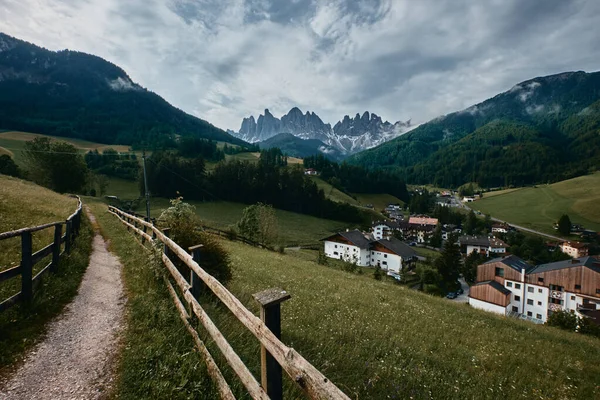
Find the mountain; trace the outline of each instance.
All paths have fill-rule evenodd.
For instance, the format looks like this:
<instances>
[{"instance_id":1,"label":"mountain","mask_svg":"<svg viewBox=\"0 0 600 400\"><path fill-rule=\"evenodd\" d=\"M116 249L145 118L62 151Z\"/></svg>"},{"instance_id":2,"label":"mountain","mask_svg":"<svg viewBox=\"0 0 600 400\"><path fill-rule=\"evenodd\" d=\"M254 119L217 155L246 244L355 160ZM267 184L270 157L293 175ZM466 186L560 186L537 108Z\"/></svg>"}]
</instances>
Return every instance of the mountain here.
<instances>
[{"instance_id":1,"label":"mountain","mask_svg":"<svg viewBox=\"0 0 600 400\"><path fill-rule=\"evenodd\" d=\"M290 133L280 133L258 144L260 148L265 149L276 147L281 149L286 154L293 157L303 158L317 154L322 153L332 160L339 160L343 157L338 149L327 145L316 139L302 139Z\"/></svg>"},{"instance_id":2,"label":"mountain","mask_svg":"<svg viewBox=\"0 0 600 400\"><path fill-rule=\"evenodd\" d=\"M205 121L190 115L172 106L159 96L134 83L122 69L96 56L68 50L53 52L0 33L0 129L20 130L53 135L81 138L102 143L136 144L145 141L159 141L171 138L175 135L193 136L243 145L246 144Z\"/></svg>"},{"instance_id":3,"label":"mountain","mask_svg":"<svg viewBox=\"0 0 600 400\"><path fill-rule=\"evenodd\" d=\"M432 183L442 187L455 187L466 182L475 181L485 187L519 185L561 180L584 174L600 167L600 72L588 73L579 71L535 78L518 84L507 91L464 110L439 117L418 127L406 134L372 149L351 156L347 162L371 168L386 167L402 172L409 183Z\"/></svg>"},{"instance_id":4,"label":"mountain","mask_svg":"<svg viewBox=\"0 0 600 400\"><path fill-rule=\"evenodd\" d=\"M373 113L365 112L362 116L358 114L353 118L346 116L332 127L329 123L324 123L319 116L312 112L303 113L299 108L295 107L279 119L273 116L267 108L256 120L253 115L243 119L240 129L235 135L245 141L252 143L265 141L281 133L288 133L298 138L305 139L314 139L320 141L327 146L334 148L342 155L352 154L378 145L396 137L407 131L411 126L410 121L392 124ZM284 136L289 140L294 140L289 136Z\"/></svg>"}]
</instances>

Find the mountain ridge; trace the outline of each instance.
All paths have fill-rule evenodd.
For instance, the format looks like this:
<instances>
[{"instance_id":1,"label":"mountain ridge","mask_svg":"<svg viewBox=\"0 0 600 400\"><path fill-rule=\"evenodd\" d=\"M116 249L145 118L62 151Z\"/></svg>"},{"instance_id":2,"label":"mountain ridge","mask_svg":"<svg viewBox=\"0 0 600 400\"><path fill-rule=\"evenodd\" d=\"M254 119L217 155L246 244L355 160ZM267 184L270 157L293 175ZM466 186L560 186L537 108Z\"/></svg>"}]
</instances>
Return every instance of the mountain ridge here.
<instances>
[{"instance_id":1,"label":"mountain ridge","mask_svg":"<svg viewBox=\"0 0 600 400\"><path fill-rule=\"evenodd\" d=\"M123 69L112 63L94 55L69 50L51 51L0 32L0 129L27 131L66 137L80 138L97 142L111 144L156 143L175 140L176 135L193 136L241 145L247 145L244 141L234 137L206 121L186 113L170 104L160 96L135 83Z\"/></svg>"},{"instance_id":2,"label":"mountain ridge","mask_svg":"<svg viewBox=\"0 0 600 400\"><path fill-rule=\"evenodd\" d=\"M377 114L366 111L361 115L357 113L354 118L347 115L333 126L324 122L316 113L308 111L304 113L297 107L293 107L289 112L278 119L267 109L255 119L252 115L243 119L239 131L231 133L241 139L250 143L263 142L281 133L289 133L298 138L306 140L311 139L319 140L327 146L335 148L343 155L352 154L365 149L370 148L396 137L408 131L412 125L410 120L405 122L399 121L393 124L387 121L383 121Z\"/></svg>"}]
</instances>

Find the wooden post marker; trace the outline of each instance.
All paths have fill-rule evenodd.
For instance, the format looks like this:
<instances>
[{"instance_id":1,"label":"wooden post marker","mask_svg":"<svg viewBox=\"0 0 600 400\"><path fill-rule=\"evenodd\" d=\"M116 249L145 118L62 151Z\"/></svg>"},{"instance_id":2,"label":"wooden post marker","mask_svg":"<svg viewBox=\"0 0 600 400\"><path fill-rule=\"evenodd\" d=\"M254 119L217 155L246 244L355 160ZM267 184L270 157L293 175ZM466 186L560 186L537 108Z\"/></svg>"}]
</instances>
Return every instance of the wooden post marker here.
<instances>
[{"instance_id":1,"label":"wooden post marker","mask_svg":"<svg viewBox=\"0 0 600 400\"><path fill-rule=\"evenodd\" d=\"M261 311L260 315L261 319L265 324L278 339L281 339L281 311L280 304L285 301L291 298L291 295L285 290L278 288L271 288L258 293L253 294L253 298L261 305ZM272 400L281 400L283 395L282 390L282 368L279 364L265 348L264 345L261 345L261 383L263 388Z\"/></svg>"},{"instance_id":2,"label":"wooden post marker","mask_svg":"<svg viewBox=\"0 0 600 400\"><path fill-rule=\"evenodd\" d=\"M52 256L51 271L56 272L58 268L58 265L60 257L61 242L62 232L62 224L58 224L55 226L54 239L54 243L53 247Z\"/></svg>"},{"instance_id":3,"label":"wooden post marker","mask_svg":"<svg viewBox=\"0 0 600 400\"><path fill-rule=\"evenodd\" d=\"M32 270L33 266L32 259L32 236L31 232L23 232L21 235L22 246L21 271L21 290L22 300L27 303L31 301L32 297Z\"/></svg>"},{"instance_id":4,"label":"wooden post marker","mask_svg":"<svg viewBox=\"0 0 600 400\"><path fill-rule=\"evenodd\" d=\"M189 282L191 287L190 290L191 294L197 299L199 298L202 288L201 289L202 282L196 273L190 268L190 280ZM189 248L190 253L193 259L196 263L200 264L200 252L203 245L199 245L193 246Z\"/></svg>"}]
</instances>

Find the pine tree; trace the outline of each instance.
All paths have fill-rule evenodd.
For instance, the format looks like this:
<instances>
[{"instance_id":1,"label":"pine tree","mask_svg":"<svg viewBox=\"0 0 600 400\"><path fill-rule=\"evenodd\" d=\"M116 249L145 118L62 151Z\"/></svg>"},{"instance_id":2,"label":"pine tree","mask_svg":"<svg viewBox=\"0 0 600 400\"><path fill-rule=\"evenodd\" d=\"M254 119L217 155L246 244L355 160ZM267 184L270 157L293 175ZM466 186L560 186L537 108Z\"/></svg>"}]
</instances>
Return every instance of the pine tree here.
<instances>
[{"instance_id":1,"label":"pine tree","mask_svg":"<svg viewBox=\"0 0 600 400\"><path fill-rule=\"evenodd\" d=\"M435 266L441 276L442 284L447 287L449 286L453 286L458 279L460 270L462 263L460 248L456 242L455 238L451 237L445 243L441 255L436 259Z\"/></svg>"},{"instance_id":2,"label":"pine tree","mask_svg":"<svg viewBox=\"0 0 600 400\"><path fill-rule=\"evenodd\" d=\"M571 232L571 222L569 216L565 214L563 214L560 218L558 222L558 231L563 235L569 235Z\"/></svg>"}]
</instances>

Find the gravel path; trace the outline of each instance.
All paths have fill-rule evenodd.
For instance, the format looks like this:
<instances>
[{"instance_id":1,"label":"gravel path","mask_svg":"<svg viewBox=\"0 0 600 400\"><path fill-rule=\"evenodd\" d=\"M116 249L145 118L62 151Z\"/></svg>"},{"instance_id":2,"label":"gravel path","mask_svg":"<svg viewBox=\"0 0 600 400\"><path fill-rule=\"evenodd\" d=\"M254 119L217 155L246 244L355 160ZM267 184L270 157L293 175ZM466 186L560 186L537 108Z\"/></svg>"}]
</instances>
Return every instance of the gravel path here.
<instances>
[{"instance_id":1,"label":"gravel path","mask_svg":"<svg viewBox=\"0 0 600 400\"><path fill-rule=\"evenodd\" d=\"M78 294L62 315L50 324L47 336L27 356L22 366L18 368L6 382L0 382L0 399L98 399L106 395L113 382L114 362L118 346L118 337L123 325L123 314L125 299L120 273L122 267L118 259L107 250L105 240L96 232L93 241L93 250L88 268L83 278ZM95 219L87 209L91 221L95 226Z\"/></svg>"}]
</instances>

